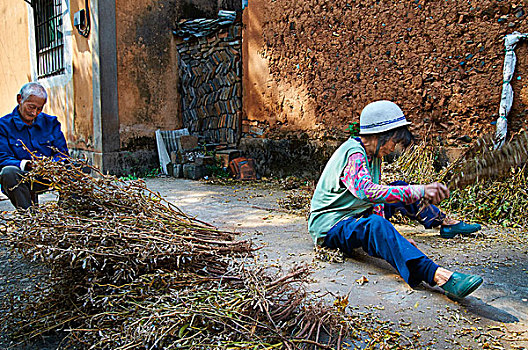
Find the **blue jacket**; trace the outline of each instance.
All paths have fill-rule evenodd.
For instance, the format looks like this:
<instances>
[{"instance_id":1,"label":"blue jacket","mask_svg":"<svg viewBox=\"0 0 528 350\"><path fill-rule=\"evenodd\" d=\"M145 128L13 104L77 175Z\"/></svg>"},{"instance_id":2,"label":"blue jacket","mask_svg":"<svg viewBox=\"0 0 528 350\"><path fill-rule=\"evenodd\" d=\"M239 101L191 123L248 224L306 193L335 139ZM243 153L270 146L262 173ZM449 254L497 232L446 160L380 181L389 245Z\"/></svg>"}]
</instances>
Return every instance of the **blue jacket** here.
<instances>
[{"instance_id":1,"label":"blue jacket","mask_svg":"<svg viewBox=\"0 0 528 350\"><path fill-rule=\"evenodd\" d=\"M68 155L68 151L66 141L57 117L48 115L44 113L40 113L31 125L25 124L22 120L17 107L11 113L6 115L0 119L0 169L6 166L15 166L19 167L22 160L31 160L33 156L23 147L23 143L36 156L41 156L52 157L56 160L61 159L61 154L51 147L54 147L61 152Z\"/></svg>"}]
</instances>

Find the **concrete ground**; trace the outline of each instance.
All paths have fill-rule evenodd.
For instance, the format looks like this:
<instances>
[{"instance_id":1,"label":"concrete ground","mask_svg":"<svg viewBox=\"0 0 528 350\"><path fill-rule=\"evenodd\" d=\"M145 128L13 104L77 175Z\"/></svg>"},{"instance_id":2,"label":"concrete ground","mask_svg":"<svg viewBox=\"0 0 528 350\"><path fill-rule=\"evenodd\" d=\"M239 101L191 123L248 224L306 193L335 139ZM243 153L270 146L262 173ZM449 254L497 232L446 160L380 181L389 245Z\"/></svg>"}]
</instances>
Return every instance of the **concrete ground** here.
<instances>
[{"instance_id":1,"label":"concrete ground","mask_svg":"<svg viewBox=\"0 0 528 350\"><path fill-rule=\"evenodd\" d=\"M264 183L238 183L227 185L215 185L204 182L170 178L146 179L149 188L157 192L188 214L218 227L240 233L240 239L249 239L262 249L257 252L261 260L285 269L296 264L310 264L314 272L307 287L309 291L332 302L338 296L349 295L349 312L368 314L382 321L391 321L395 329L413 340L414 348L447 349L528 349L528 232L486 227L476 236L446 240L440 238L437 230L425 230L417 226L395 225L404 235L415 240L420 248L439 264L452 270L482 275L485 284L461 302L453 301L444 296L439 288L424 286L412 289L398 276L393 268L383 261L368 256L361 252L343 262L328 262L318 259L308 233L305 217L282 209L277 201L299 190L286 190ZM0 201L0 210L11 210L9 201ZM7 270L5 265L0 272L5 282ZM48 194L42 200L54 200L53 194Z\"/></svg>"}]
</instances>

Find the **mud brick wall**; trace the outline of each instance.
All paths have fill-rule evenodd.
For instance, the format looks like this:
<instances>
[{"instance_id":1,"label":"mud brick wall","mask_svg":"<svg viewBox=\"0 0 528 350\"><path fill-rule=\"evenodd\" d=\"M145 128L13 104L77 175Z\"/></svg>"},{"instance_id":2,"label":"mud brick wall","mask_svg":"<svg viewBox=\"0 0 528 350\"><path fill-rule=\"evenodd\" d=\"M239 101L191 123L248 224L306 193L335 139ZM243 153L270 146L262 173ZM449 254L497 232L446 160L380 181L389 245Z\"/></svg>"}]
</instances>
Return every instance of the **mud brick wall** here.
<instances>
[{"instance_id":1,"label":"mud brick wall","mask_svg":"<svg viewBox=\"0 0 528 350\"><path fill-rule=\"evenodd\" d=\"M183 42L177 45L179 56L180 78L182 98L183 125L189 129L190 133L203 136L207 142L226 144L234 144L238 142L241 117L241 98L242 94L241 83L241 26L239 22L206 37Z\"/></svg>"},{"instance_id":2,"label":"mud brick wall","mask_svg":"<svg viewBox=\"0 0 528 350\"><path fill-rule=\"evenodd\" d=\"M313 138L325 133L340 133L352 122L359 120L360 109L373 100L388 99L399 103L413 123L413 131L419 136L439 137L448 146L462 146L471 137L494 130L492 123L497 117L501 93L504 52L503 37L513 31L528 32L526 17L528 2L477 0L468 1L436 0L393 1L345 0L328 1L312 0L297 2L286 0L251 0L244 14L245 61L244 70L244 131L247 136L275 138L285 132L308 132ZM528 110L528 43L521 41L516 50L518 64L512 85L515 93L514 103L509 119L510 130L514 132L527 127L526 114Z\"/></svg>"}]
</instances>

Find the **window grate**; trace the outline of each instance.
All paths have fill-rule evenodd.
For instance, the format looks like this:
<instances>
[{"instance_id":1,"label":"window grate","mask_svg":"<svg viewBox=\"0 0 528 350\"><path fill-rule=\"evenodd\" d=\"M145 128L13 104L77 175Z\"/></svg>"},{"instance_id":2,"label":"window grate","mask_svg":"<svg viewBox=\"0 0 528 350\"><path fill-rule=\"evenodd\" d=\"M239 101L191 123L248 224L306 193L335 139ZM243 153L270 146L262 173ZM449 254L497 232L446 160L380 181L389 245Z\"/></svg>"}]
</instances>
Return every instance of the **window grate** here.
<instances>
[{"instance_id":1,"label":"window grate","mask_svg":"<svg viewBox=\"0 0 528 350\"><path fill-rule=\"evenodd\" d=\"M37 65L38 79L61 74L65 71L64 58L64 44L62 16L62 0L34 0L33 3L35 30L36 45Z\"/></svg>"}]
</instances>

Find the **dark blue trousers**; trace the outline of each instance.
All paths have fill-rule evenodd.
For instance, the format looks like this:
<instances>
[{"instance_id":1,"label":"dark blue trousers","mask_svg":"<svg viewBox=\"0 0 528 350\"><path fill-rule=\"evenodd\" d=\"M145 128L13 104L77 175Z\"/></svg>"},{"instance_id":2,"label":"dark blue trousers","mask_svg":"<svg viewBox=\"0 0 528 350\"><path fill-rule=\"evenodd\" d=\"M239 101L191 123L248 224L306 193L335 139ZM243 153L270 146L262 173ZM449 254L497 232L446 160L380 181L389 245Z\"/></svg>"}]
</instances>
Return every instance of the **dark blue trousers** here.
<instances>
[{"instance_id":1,"label":"dark blue trousers","mask_svg":"<svg viewBox=\"0 0 528 350\"><path fill-rule=\"evenodd\" d=\"M436 264L398 232L388 220L393 215L397 212L417 220L423 224L426 229L440 225L445 216L437 207L431 205L420 212L420 204L416 203L409 205L398 203L385 204L385 218L375 214L364 213L359 217L353 217L339 222L330 229L325 238L324 246L335 249L339 248L346 254L350 255L353 249L361 248L371 256L384 259L394 267L408 284L413 287L424 281L431 285L435 285L434 278L438 265ZM403 182L397 182L393 185L403 185Z\"/></svg>"}]
</instances>

